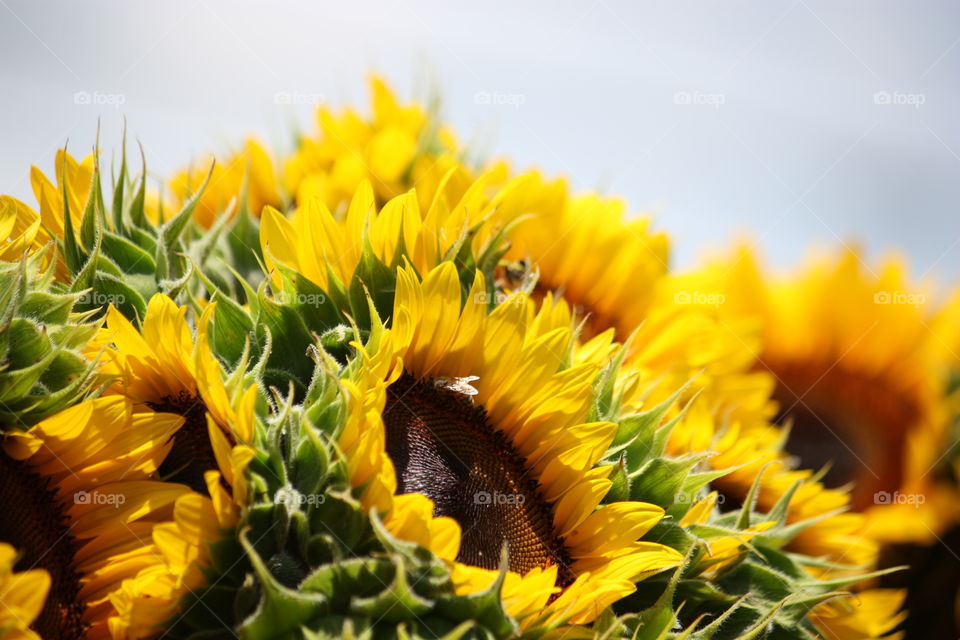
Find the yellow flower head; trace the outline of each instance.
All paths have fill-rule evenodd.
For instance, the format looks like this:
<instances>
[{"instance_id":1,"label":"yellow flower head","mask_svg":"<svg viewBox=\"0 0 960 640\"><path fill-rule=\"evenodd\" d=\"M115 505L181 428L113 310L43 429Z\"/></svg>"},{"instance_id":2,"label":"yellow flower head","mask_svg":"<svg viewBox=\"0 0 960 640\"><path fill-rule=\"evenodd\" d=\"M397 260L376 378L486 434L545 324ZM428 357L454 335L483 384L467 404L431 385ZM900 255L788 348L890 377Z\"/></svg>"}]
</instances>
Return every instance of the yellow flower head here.
<instances>
[{"instance_id":1,"label":"yellow flower head","mask_svg":"<svg viewBox=\"0 0 960 640\"><path fill-rule=\"evenodd\" d=\"M461 190L458 170L453 169L444 176L428 208L422 208L418 196L421 190L413 190L393 198L378 209L371 182L365 180L360 183L344 215L337 216L317 197L310 198L293 212L290 219L272 208L265 209L261 223L261 245L268 267L278 262L296 270L322 289L329 290L331 275L342 284L349 284L367 243L375 256L386 265L395 264L401 254L421 272L428 270L457 252L464 243L469 243L476 256L495 243L503 227L526 213L550 208L559 196L556 186L547 184L535 173L525 174L502 184L501 170L493 170L471 183L466 190Z\"/></svg>"},{"instance_id":2,"label":"yellow flower head","mask_svg":"<svg viewBox=\"0 0 960 640\"><path fill-rule=\"evenodd\" d=\"M251 214L258 217L265 206L281 206L281 198L279 181L270 156L261 144L253 139L247 139L242 149L214 163L210 178L194 211L194 218L201 227L209 228L219 216L224 214L233 201L233 214L245 204ZM174 197L175 210L179 210L203 185L214 159L212 156L174 175L170 182L170 189ZM245 195L246 202L240 202Z\"/></svg>"},{"instance_id":3,"label":"yellow flower head","mask_svg":"<svg viewBox=\"0 0 960 640\"><path fill-rule=\"evenodd\" d=\"M210 564L208 544L218 540L238 523L239 509L247 503L249 490L243 473L253 456L255 385L245 386L235 377L225 384L223 370L210 349L208 329L216 304L207 305L197 324L196 336L186 321L187 307L180 307L160 293L151 299L140 331L112 307L107 311L106 326L88 350L102 358L101 372L117 380L106 392L106 397L122 397L135 404L182 417L180 426L167 432L167 452L156 472L164 481L184 483L192 490L176 500L171 518L153 528L147 551L164 560L128 579L109 596L116 611L110 626L116 637L140 638L150 635L155 627L174 614L181 595L205 583L203 569Z\"/></svg>"},{"instance_id":4,"label":"yellow flower head","mask_svg":"<svg viewBox=\"0 0 960 640\"><path fill-rule=\"evenodd\" d=\"M93 178L93 154L79 162L62 149L56 153L56 186L36 167L32 167L30 174L31 182L40 212L35 211L31 206L8 195L0 196L0 238L4 239L0 246L0 259L7 261L17 261L26 253L32 254L52 241L63 238L65 209L69 208L74 229L80 224ZM66 280L66 268L61 263L56 273L60 280Z\"/></svg>"},{"instance_id":5,"label":"yellow flower head","mask_svg":"<svg viewBox=\"0 0 960 640\"><path fill-rule=\"evenodd\" d=\"M170 448L169 435L183 424L182 417L136 408L127 398L113 396L82 402L43 421L25 432L7 434L0 457L0 494L5 511L0 538L14 546L22 557L18 566L41 568L49 577L47 582L37 579L15 581L9 588L18 587L5 601L35 604L41 593L20 591L49 584L49 594L31 627L43 637L102 637L109 634L110 618L115 613L109 594L138 573L156 568L163 560L145 547L155 525L169 518L175 501L190 492L186 486L152 480Z\"/></svg>"},{"instance_id":6,"label":"yellow flower head","mask_svg":"<svg viewBox=\"0 0 960 640\"><path fill-rule=\"evenodd\" d=\"M566 196L566 185L560 182L562 195L548 208L532 211L510 231L511 249L507 255L508 259L529 261L538 275L537 287L541 291L561 291L565 300L587 319L591 336L613 327L619 340L625 340L645 319L658 281L667 271L669 247L666 234L651 232L649 219L641 217L631 221L625 220L625 203L591 194L570 198Z\"/></svg>"},{"instance_id":7,"label":"yellow flower head","mask_svg":"<svg viewBox=\"0 0 960 640\"><path fill-rule=\"evenodd\" d=\"M300 205L317 196L332 211L338 211L341 204L348 202L363 181L369 181L379 201L383 202L416 186L422 195L431 194L438 179L457 165L455 155L457 144L450 130L436 124L425 110L417 104L401 104L381 78L373 76L370 81L372 100L372 116L368 120L350 108L339 115L324 106L319 107L317 113L319 132L316 137L302 136L298 149L287 161L284 168L284 185ZM428 199L419 203L424 209L430 204Z\"/></svg>"},{"instance_id":8,"label":"yellow flower head","mask_svg":"<svg viewBox=\"0 0 960 640\"><path fill-rule=\"evenodd\" d=\"M784 279L763 275L752 255L743 249L732 263L722 263L704 270L730 301L728 313L760 317L763 330L757 368L769 373L776 382L774 397L779 403L778 421L792 426L786 450L812 469L831 463L825 480L834 486L854 482L851 507L867 514L870 536L883 541L929 540L959 516L954 491L937 484L935 466L942 455L950 419L956 412L955 400L946 395L947 378L956 358L947 347L952 330L948 312L929 311L935 302L931 294L908 283L901 263L890 259L874 272L854 250L819 260L800 273Z\"/></svg>"},{"instance_id":9,"label":"yellow flower head","mask_svg":"<svg viewBox=\"0 0 960 640\"><path fill-rule=\"evenodd\" d=\"M664 545L637 541L664 515L661 508L636 501L598 505L611 487L611 467L595 466L613 440L615 424L583 422L593 398L592 383L601 365L596 361L564 366L574 336L570 327L551 328L522 293L503 303L488 315L484 278L478 274L464 304L454 264L445 262L428 272L421 283L411 266L399 270L392 328L375 333L345 382L353 405L339 444L348 456L352 484L361 490L364 505L379 510L393 535L425 545L451 564L458 592L471 593L488 587L496 577L503 547L507 552L509 570L503 593L506 608L526 628L592 621L607 605L633 592L636 580L678 564L682 556Z\"/></svg>"}]
</instances>

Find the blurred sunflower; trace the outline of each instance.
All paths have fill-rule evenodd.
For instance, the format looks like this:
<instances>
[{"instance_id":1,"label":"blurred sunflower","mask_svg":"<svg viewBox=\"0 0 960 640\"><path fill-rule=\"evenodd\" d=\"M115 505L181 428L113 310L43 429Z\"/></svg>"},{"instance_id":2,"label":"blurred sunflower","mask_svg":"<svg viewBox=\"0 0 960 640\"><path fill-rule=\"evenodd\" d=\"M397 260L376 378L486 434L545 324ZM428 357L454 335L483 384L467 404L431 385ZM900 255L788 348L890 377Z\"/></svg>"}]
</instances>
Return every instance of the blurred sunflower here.
<instances>
[{"instance_id":1,"label":"blurred sunflower","mask_svg":"<svg viewBox=\"0 0 960 640\"><path fill-rule=\"evenodd\" d=\"M83 402L44 420L25 432L7 432L0 457L0 493L6 513L0 523L0 540L16 548L19 555L14 567L46 571L49 593L30 627L44 638L110 638L111 592L140 571L163 564L159 555L143 552L154 525L169 518L175 501L189 492L187 486L151 480L170 448L169 435L184 422L179 416L138 409L128 400L117 395ZM25 601L36 607L43 581L30 572L35 579L21 579L9 583L5 603Z\"/></svg>"},{"instance_id":2,"label":"blurred sunflower","mask_svg":"<svg viewBox=\"0 0 960 640\"><path fill-rule=\"evenodd\" d=\"M853 595L824 603L813 610L811 618L826 640L857 640L882 637L897 640L903 637L902 633L890 634L906 617L906 612L902 611L905 595L905 591L892 589L870 589Z\"/></svg>"},{"instance_id":3,"label":"blurred sunflower","mask_svg":"<svg viewBox=\"0 0 960 640\"><path fill-rule=\"evenodd\" d=\"M955 628L947 616L933 614L952 609L958 588L955 558L939 551L954 541L960 509L954 475L950 472L952 429L958 411L957 398L950 384L957 364L955 310L950 306L936 311L931 293L908 283L902 262L889 259L874 272L853 249L816 260L802 272L781 279L763 273L750 251L741 248L733 258L712 264L697 275L701 286L724 294L727 314L762 318L762 343L757 366L776 379L777 421L790 427L783 449L806 467L824 469L823 482L831 487L852 486L850 505L854 512L832 517L802 533L808 551L815 552L819 534L834 521L846 529L845 537L882 543L881 564L887 566L910 564L914 570L883 579L885 585L908 588L907 607L912 613L902 627L922 636L938 633L953 637ZM840 492L829 489L817 500L832 499L841 507ZM790 482L784 476L781 488Z\"/></svg>"},{"instance_id":4,"label":"blurred sunflower","mask_svg":"<svg viewBox=\"0 0 960 640\"><path fill-rule=\"evenodd\" d=\"M295 152L285 161L283 171L285 188L301 206L316 196L333 211L339 211L341 204L348 202L364 180L369 181L379 202L384 202L416 186L421 197L420 206L426 211L430 202L429 198L442 178L452 169L458 166L458 144L450 129L438 123L434 114L417 103L402 104L381 78L374 76L369 79L372 113L369 120L350 108L338 115L325 106L319 106L316 115L319 130L317 135L300 135Z\"/></svg>"},{"instance_id":5,"label":"blurred sunflower","mask_svg":"<svg viewBox=\"0 0 960 640\"><path fill-rule=\"evenodd\" d=\"M809 468L828 468L823 479L830 486L852 485L852 507L868 515L870 535L884 542L914 541L929 542L960 516L956 492L939 481L937 469L957 405L948 392L948 378L956 360L947 345L948 333L939 334L937 314L926 311L933 300L907 282L902 264L888 260L877 273L869 270L856 252L848 250L835 257L819 260L803 272L785 280L764 276L750 252L741 249L734 262L715 266L727 279L725 285L728 312L762 317L763 331L758 367L770 372L776 381L774 396L780 406L776 421L791 426L785 449Z\"/></svg>"},{"instance_id":6,"label":"blurred sunflower","mask_svg":"<svg viewBox=\"0 0 960 640\"><path fill-rule=\"evenodd\" d=\"M194 218L203 229L210 228L218 217L234 202L234 215L242 206L252 215L257 217L266 205L278 207L282 204L279 179L271 157L259 141L251 138L245 141L241 149L229 155L222 161L214 162L214 156L207 156L200 161L178 172L170 179L169 184L175 210L182 208L201 188L209 175L209 179L194 210Z\"/></svg>"},{"instance_id":7,"label":"blurred sunflower","mask_svg":"<svg viewBox=\"0 0 960 640\"><path fill-rule=\"evenodd\" d=\"M663 545L637 541L664 515L661 508L640 502L616 502L597 508L612 485L610 466L595 466L612 441L616 426L605 422L583 423L593 398L592 383L600 363L562 364L574 337L569 327L547 331L522 293L488 313L484 279L478 273L464 305L457 271L446 261L420 280L410 266L399 270L392 328L374 332L358 363L348 368L347 384L354 406L339 443L348 457L352 484L361 489L364 504L386 514L384 524L397 536L420 543L450 563L458 593L480 592L494 581L505 548L509 570L502 597L507 609L526 629L592 621L609 604L635 591L635 581L682 562L681 554Z\"/></svg>"}]
</instances>

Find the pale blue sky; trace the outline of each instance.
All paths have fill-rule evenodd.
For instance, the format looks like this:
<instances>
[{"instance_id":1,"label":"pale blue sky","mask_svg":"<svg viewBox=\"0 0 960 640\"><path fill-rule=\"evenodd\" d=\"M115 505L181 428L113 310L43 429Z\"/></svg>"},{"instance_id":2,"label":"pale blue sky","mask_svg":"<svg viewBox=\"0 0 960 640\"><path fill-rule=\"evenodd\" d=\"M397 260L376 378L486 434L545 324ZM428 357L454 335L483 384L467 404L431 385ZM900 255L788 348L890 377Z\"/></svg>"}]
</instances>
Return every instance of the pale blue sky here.
<instances>
[{"instance_id":1,"label":"pale blue sky","mask_svg":"<svg viewBox=\"0 0 960 640\"><path fill-rule=\"evenodd\" d=\"M105 150L117 148L123 115L147 151L151 170L163 175L208 149L223 149L246 133L258 133L275 145L288 144L291 120L312 127L310 105L277 106L274 95L286 91L304 103L318 97L333 105L366 103L364 72L378 69L407 97L434 85L443 92L445 116L462 135L488 152L570 177L576 186L626 196L635 212L650 211L674 239L676 265L689 265L705 252L749 232L775 265L794 265L811 247L858 241L874 255L901 246L917 275L929 272L953 281L960 273L960 9L956 3L795 1L711 2L414 2L335 3L172 1L160 3L0 0L0 140L0 191L28 198L30 164L52 170L53 152L68 139L77 152L90 149L99 116ZM91 104L76 104L77 92L89 93Z\"/></svg>"}]
</instances>

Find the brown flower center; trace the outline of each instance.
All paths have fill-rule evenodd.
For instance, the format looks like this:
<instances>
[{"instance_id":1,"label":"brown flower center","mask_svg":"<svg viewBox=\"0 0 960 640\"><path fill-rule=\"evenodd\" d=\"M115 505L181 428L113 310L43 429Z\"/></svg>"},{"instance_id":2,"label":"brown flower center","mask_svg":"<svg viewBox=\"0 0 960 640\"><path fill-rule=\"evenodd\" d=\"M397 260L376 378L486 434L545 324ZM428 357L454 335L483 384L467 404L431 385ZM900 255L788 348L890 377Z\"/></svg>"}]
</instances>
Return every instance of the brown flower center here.
<instances>
[{"instance_id":1,"label":"brown flower center","mask_svg":"<svg viewBox=\"0 0 960 640\"><path fill-rule=\"evenodd\" d=\"M208 432L206 408L201 398L182 392L178 397L165 397L160 403L151 403L151 408L159 412L173 413L181 416L186 420L179 430L172 436L173 446L158 469L159 477L168 482L185 484L195 491L207 495L208 491L204 477L205 471L216 470L218 466Z\"/></svg>"},{"instance_id":2,"label":"brown flower center","mask_svg":"<svg viewBox=\"0 0 960 640\"><path fill-rule=\"evenodd\" d=\"M386 449L397 470L398 493L420 493L434 501L434 516L449 516L460 524L462 534L458 562L486 569L498 569L502 548L506 544L510 570L523 574L535 568L559 565L557 585L567 586L573 579L563 541L555 535L551 507L543 498L524 458L517 454L503 434L490 426L485 410L471 403L470 396L450 388L438 379L417 379L406 373L390 387L383 415L386 428Z\"/></svg>"},{"instance_id":3,"label":"brown flower center","mask_svg":"<svg viewBox=\"0 0 960 640\"><path fill-rule=\"evenodd\" d=\"M43 638L50 640L78 640L84 637L87 626L83 618L86 605L80 601L80 577L74 566L76 543L70 532L69 522L62 499L73 499L73 495L59 498L50 486L49 479L31 471L27 465L0 452L0 499L4 512L0 520L0 541L10 543L20 555L14 570L45 569L51 576L51 587L43 608L31 627Z\"/></svg>"},{"instance_id":4,"label":"brown flower center","mask_svg":"<svg viewBox=\"0 0 960 640\"><path fill-rule=\"evenodd\" d=\"M782 410L777 419L778 423L792 422L792 430L786 446L787 451L799 458L804 468L818 469L829 463L833 463L824 479L828 486L837 487L853 481L852 507L861 510L873 505L875 493L882 491L890 492L900 487L906 434L920 420L920 409L910 395L893 389L883 379L844 369L842 365L807 363L768 363L767 367L777 376L778 383L774 396Z\"/></svg>"}]
</instances>

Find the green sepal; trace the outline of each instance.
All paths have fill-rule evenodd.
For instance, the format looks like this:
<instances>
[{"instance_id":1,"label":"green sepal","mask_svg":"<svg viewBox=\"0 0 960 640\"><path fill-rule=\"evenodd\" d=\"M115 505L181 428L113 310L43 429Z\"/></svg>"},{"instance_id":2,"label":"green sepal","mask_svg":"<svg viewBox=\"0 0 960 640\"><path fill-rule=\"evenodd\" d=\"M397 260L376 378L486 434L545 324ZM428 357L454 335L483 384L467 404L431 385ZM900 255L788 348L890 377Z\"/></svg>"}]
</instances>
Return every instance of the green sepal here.
<instances>
[{"instance_id":1,"label":"green sepal","mask_svg":"<svg viewBox=\"0 0 960 640\"><path fill-rule=\"evenodd\" d=\"M260 599L256 610L236 627L242 639L261 640L272 638L283 638L293 634L312 619L320 617L329 611L328 599L323 594L287 588L279 583L261 558L255 547L248 539L249 530L240 531L239 538L256 575L260 589Z\"/></svg>"},{"instance_id":2,"label":"green sepal","mask_svg":"<svg viewBox=\"0 0 960 640\"><path fill-rule=\"evenodd\" d=\"M681 492L689 474L696 465L711 455L709 453L691 454L677 458L655 458L650 460L638 470L630 474L630 498L634 500L648 502L667 508L672 506Z\"/></svg>"},{"instance_id":3,"label":"green sepal","mask_svg":"<svg viewBox=\"0 0 960 640\"><path fill-rule=\"evenodd\" d=\"M398 556L395 560L396 564L393 579L384 590L374 596L355 598L349 606L352 614L392 623L411 621L432 611L434 603L418 595L411 587L407 578L405 564L402 556Z\"/></svg>"},{"instance_id":4,"label":"green sepal","mask_svg":"<svg viewBox=\"0 0 960 640\"><path fill-rule=\"evenodd\" d=\"M182 272L173 268L176 264L180 264L183 260L175 255L180 245L180 239L188 224L193 218L193 213L211 179L215 163L211 163L211 166L206 177L198 190L192 194L183 207L174 217L160 225L157 235L158 241L155 258L157 279L175 279L181 276Z\"/></svg>"},{"instance_id":5,"label":"green sepal","mask_svg":"<svg viewBox=\"0 0 960 640\"><path fill-rule=\"evenodd\" d=\"M368 238L364 243L360 260L349 285L348 292L351 313L353 318L361 328L369 328L371 321L371 317L368 305L368 297L372 300L379 317L384 319L392 317L396 282L396 272L380 261L374 252Z\"/></svg>"}]
</instances>

